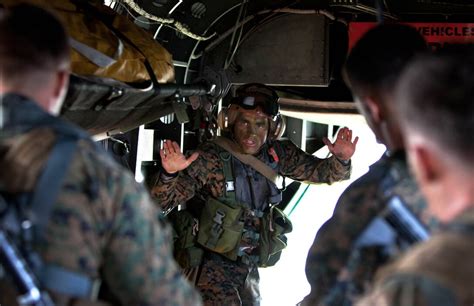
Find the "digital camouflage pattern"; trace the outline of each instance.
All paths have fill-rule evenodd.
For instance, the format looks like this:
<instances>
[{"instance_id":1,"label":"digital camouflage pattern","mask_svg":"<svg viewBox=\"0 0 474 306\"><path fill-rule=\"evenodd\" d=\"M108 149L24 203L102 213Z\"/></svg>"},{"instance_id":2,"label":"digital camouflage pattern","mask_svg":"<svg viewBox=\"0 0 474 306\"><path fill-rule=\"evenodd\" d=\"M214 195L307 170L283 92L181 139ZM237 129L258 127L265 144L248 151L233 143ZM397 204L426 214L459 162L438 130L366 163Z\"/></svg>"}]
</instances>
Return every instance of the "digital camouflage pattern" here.
<instances>
[{"instance_id":1,"label":"digital camouflage pattern","mask_svg":"<svg viewBox=\"0 0 474 306\"><path fill-rule=\"evenodd\" d=\"M199 295L181 274L179 269L172 256L170 226L163 222L160 209L156 207L143 187L137 184L129 171L123 168L90 141L81 140L66 175L56 203L53 207L50 220L46 228L45 241L39 246L39 252L46 263L57 265L88 276L92 279L101 278L121 305L201 305ZM14 123L3 127L0 139L0 145L10 158L5 164L12 162L16 165L15 171L20 174L28 173L28 177L37 177L38 173L31 173L32 168L38 171L39 167L30 168L28 164L18 161L14 161L15 157L25 157L24 154L8 155L8 150L15 148L19 151L27 152L14 145L28 135L18 135L16 127L26 125L21 116L38 117L49 116L32 103L13 96L13 103L18 104ZM9 114L7 102L10 97L4 97L4 113ZM41 140L51 138L35 134L35 138ZM24 145L31 146L30 142L23 141ZM36 154L33 147L30 154Z\"/></svg>"},{"instance_id":2,"label":"digital camouflage pattern","mask_svg":"<svg viewBox=\"0 0 474 306\"><path fill-rule=\"evenodd\" d=\"M399 152L390 157L385 155L378 161L371 166L369 172L354 182L343 192L338 201L332 217L320 228L308 253L306 264L306 275L311 288L311 293L303 300L302 305L343 305L344 301L353 301L370 287L376 270L389 259L386 254L382 253L382 249L377 247L367 247L353 251L352 245L370 223L386 206L386 199L397 194L408 207L428 228L433 229L437 228L437 223L433 217L428 214L425 201L408 169L404 154ZM382 184L386 175L391 175L394 180L394 184L384 192ZM347 282L346 287L331 291L335 285L337 281Z\"/></svg>"},{"instance_id":3,"label":"digital camouflage pattern","mask_svg":"<svg viewBox=\"0 0 474 306\"><path fill-rule=\"evenodd\" d=\"M216 198L223 197L225 190L225 176L223 170L223 162L218 155L223 149L211 142L203 143L198 149L199 157L189 167L182 171L175 177L170 177L163 173L159 175L156 183L151 190L153 195L165 211L169 211L178 205L185 203L196 195L206 198L211 195ZM207 251L203 261L198 269L200 274L196 284L202 293L205 305L259 305L258 272L256 264L243 264L240 259L233 261L226 259L218 254ZM277 141L271 144L278 153L279 161L277 166L270 160L267 143L257 155L259 159L278 171L280 175L297 180L318 183L330 183L346 179L350 176L350 164L345 165L333 157L321 159L306 153L289 141ZM236 184L241 183L244 187L244 180L250 179L257 183L265 178L249 166L245 166L238 169L234 174L240 176L235 179ZM266 200L269 196L267 188L253 189L254 207L246 207L252 209L264 209L264 204L268 206ZM254 224L255 218L245 214L245 224ZM239 195L239 188L236 187L236 197L248 198L251 196ZM250 246L253 244L242 240L241 244ZM257 249L252 247L247 248L250 253ZM246 172L249 178L241 178ZM241 190L242 193L248 193L248 190ZM242 203L243 206L251 204Z\"/></svg>"},{"instance_id":4,"label":"digital camouflage pattern","mask_svg":"<svg viewBox=\"0 0 474 306\"><path fill-rule=\"evenodd\" d=\"M258 268L255 266L249 266L240 262L235 262L216 255L209 258L205 258L201 266L201 274L195 285L200 289L202 296L205 305L219 306L224 305L229 306L252 305L260 305L259 279Z\"/></svg>"},{"instance_id":5,"label":"digital camouflage pattern","mask_svg":"<svg viewBox=\"0 0 474 306\"><path fill-rule=\"evenodd\" d=\"M403 306L472 306L474 302L474 210L470 209L464 213L440 233L435 235L427 241L414 247L393 263L381 269L377 276L373 291L358 301L357 306L382 306L386 305Z\"/></svg>"}]
</instances>

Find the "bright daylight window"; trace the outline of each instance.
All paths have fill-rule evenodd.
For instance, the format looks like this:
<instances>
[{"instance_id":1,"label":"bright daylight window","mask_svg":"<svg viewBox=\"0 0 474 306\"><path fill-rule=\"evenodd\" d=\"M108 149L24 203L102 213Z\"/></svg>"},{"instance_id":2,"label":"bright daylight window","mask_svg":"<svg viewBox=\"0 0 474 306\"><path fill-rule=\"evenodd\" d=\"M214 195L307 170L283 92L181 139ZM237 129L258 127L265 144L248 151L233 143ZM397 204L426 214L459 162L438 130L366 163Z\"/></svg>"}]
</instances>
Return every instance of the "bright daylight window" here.
<instances>
[{"instance_id":1,"label":"bright daylight window","mask_svg":"<svg viewBox=\"0 0 474 306\"><path fill-rule=\"evenodd\" d=\"M370 165L379 159L385 150L383 145L377 144L373 133L360 115L344 115L340 120L336 117L334 122L323 122L341 126L346 126L353 130L353 137L359 136L356 152L352 159L352 174L349 180L328 185L327 184L313 185L302 184L285 211L293 222L293 231L288 236L288 247L283 251L280 261L273 267L259 269L261 278L260 287L262 298L261 306L279 306L296 305L311 291L304 272L307 253L318 230L331 215L339 196L350 183L367 172ZM326 157L328 153L327 147L323 147L315 155L322 158ZM317 118L308 117L306 120L318 122Z\"/></svg>"}]
</instances>

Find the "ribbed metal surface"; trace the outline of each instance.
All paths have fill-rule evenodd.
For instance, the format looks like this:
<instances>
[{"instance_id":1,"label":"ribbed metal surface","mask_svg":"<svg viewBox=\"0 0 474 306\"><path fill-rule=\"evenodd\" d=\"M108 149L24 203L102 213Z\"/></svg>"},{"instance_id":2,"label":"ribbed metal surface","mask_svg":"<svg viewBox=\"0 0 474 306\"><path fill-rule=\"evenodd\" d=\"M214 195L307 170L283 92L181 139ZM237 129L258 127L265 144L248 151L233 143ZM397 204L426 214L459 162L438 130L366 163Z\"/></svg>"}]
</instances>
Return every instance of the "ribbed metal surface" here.
<instances>
[{"instance_id":1,"label":"ribbed metal surface","mask_svg":"<svg viewBox=\"0 0 474 306\"><path fill-rule=\"evenodd\" d=\"M205 15L207 8L205 4L201 2L196 2L194 3L193 3L190 10L193 17L200 19Z\"/></svg>"}]
</instances>

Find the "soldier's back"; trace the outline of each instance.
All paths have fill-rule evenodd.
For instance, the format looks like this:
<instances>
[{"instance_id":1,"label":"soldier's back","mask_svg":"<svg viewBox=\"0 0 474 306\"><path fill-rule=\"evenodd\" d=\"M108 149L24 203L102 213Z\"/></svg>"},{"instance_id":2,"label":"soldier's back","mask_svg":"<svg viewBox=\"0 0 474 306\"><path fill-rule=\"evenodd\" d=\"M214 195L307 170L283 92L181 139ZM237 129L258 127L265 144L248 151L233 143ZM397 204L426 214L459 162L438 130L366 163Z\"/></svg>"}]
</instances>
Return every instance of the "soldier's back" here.
<instances>
[{"instance_id":1,"label":"soldier's back","mask_svg":"<svg viewBox=\"0 0 474 306\"><path fill-rule=\"evenodd\" d=\"M33 246L40 256L45 267L55 267L51 271L57 271L56 266L84 279L91 285L98 284L97 280L101 280L109 290L114 304L131 305L143 304L158 305L200 305L200 298L181 274L171 254L171 234L169 226L163 221L160 210L153 203L142 185L136 183L131 173L116 163L87 136L77 142L77 147L68 166L64 169L65 174L55 201L46 217L43 238L33 242ZM15 186L17 192L31 192L42 169L52 149L57 136L63 132L57 128L53 134L50 128L17 129L26 121L18 115L18 123L4 128L0 142L4 152L0 162L4 171L0 177L1 182L8 181L9 175L20 178ZM16 101L11 107L23 107L23 113L30 112L39 119L42 115L39 109L23 101ZM53 287L59 284L58 288L47 287L53 292L62 292L65 283L74 286L74 282L67 278L54 282ZM59 119L50 118L60 126L65 123ZM92 305L89 296L78 295ZM71 297L77 293L64 294ZM29 184L20 184L23 179ZM31 164L24 161L38 161Z\"/></svg>"},{"instance_id":2,"label":"soldier's back","mask_svg":"<svg viewBox=\"0 0 474 306\"><path fill-rule=\"evenodd\" d=\"M385 246L374 245L357 248L353 247L361 235L387 206L387 200L392 197L399 197L415 215L419 217L425 225L436 228L438 223L426 211L426 203L422 196L414 179L410 174L403 152L390 156L385 155L370 167L369 172L351 184L343 193L338 201L333 215L319 230L309 251L306 264L306 274L311 287L311 293L304 299L304 305L323 303L330 305L337 305L346 300L353 300L370 288L377 269L391 259L397 251L397 245L393 246L392 254L388 254ZM346 284L339 289L339 284Z\"/></svg>"}]
</instances>

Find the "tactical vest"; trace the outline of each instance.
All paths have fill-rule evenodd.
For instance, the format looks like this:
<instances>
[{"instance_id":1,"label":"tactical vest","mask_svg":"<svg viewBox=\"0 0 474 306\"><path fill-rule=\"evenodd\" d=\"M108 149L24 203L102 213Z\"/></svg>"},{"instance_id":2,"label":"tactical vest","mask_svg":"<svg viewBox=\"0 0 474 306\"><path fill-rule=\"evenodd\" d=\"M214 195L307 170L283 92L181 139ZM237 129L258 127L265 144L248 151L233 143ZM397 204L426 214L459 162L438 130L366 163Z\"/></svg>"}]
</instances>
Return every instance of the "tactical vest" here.
<instances>
[{"instance_id":1,"label":"tactical vest","mask_svg":"<svg viewBox=\"0 0 474 306\"><path fill-rule=\"evenodd\" d=\"M222 197L216 198L209 196L203 204L198 214L182 211L173 218L174 227L178 234L178 242L175 246L175 254L179 263L184 267L191 267L200 263L203 253L203 249L217 253L233 261L239 260L248 265L257 265L261 267L272 266L279 260L282 250L287 246L285 234L291 232L292 224L286 215L275 206L281 201L281 192L275 184L257 172L251 167L242 163L225 150L220 149L219 156L222 161L225 180L225 191ZM272 166L275 170L278 166L275 161Z\"/></svg>"}]
</instances>

